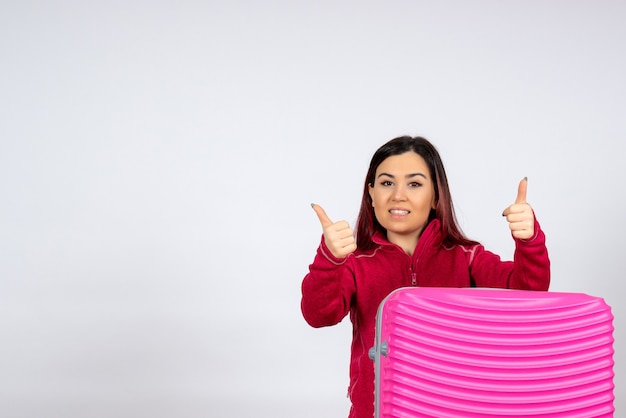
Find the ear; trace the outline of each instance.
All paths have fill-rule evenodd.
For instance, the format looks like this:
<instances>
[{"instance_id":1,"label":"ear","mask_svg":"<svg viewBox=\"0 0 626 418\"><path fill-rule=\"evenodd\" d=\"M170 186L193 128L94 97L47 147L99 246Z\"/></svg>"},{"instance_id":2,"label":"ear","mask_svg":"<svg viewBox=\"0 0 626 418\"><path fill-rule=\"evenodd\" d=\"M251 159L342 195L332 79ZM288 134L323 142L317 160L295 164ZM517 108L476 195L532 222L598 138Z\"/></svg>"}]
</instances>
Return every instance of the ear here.
<instances>
[{"instance_id":1,"label":"ear","mask_svg":"<svg viewBox=\"0 0 626 418\"><path fill-rule=\"evenodd\" d=\"M372 183L368 183L368 189L371 201L372 201L372 207L374 206L373 191L373 187L374 187Z\"/></svg>"}]
</instances>

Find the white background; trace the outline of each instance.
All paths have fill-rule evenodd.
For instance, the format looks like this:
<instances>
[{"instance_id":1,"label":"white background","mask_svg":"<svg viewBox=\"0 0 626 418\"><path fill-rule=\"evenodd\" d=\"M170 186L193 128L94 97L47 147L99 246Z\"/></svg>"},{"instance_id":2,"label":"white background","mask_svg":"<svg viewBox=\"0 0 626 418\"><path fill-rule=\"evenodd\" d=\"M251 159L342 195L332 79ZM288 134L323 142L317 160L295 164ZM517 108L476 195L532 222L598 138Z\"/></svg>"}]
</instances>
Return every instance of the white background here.
<instances>
[{"instance_id":1,"label":"white background","mask_svg":"<svg viewBox=\"0 0 626 418\"><path fill-rule=\"evenodd\" d=\"M446 165L459 220L466 233L506 259L512 258L512 241L500 212L514 200L519 179L529 176L528 196L547 235L555 291L582 292L605 298L615 314L616 417L626 414L624 287L624 170L626 119L626 3L619 1L225 1L3 1L0 12L0 416L4 417L346 417L350 321L325 329L311 329L300 315L300 284L319 242L321 229L309 203L321 203L333 219L355 221L368 160L381 143L402 134L427 136L439 149Z\"/></svg>"}]
</instances>

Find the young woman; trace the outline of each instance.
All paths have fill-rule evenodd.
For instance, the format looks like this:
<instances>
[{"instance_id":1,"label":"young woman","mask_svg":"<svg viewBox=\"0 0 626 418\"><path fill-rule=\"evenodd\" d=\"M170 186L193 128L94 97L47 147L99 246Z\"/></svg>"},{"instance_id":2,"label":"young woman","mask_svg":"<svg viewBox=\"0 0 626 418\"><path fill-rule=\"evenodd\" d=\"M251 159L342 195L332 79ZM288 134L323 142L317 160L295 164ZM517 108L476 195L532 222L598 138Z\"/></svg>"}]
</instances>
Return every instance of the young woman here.
<instances>
[{"instance_id":1,"label":"young woman","mask_svg":"<svg viewBox=\"0 0 626 418\"><path fill-rule=\"evenodd\" d=\"M323 228L323 236L315 257L303 281L301 307L304 318L313 328L338 324L349 313L354 330L351 351L349 395L352 403L349 418L372 418L374 411L374 367L367 350L374 345L375 319L378 306L391 291L404 286L457 287L484 287L547 291L550 279L550 263L543 233L526 198L527 179L520 181L516 202L504 210L515 244L514 261L502 261L499 256L486 250L482 245L465 237L457 223L444 167L438 152L430 142L421 137L404 136L393 139L382 146L374 153L365 180L362 200L355 233L346 221L333 222L319 205L312 204Z\"/></svg>"}]
</instances>

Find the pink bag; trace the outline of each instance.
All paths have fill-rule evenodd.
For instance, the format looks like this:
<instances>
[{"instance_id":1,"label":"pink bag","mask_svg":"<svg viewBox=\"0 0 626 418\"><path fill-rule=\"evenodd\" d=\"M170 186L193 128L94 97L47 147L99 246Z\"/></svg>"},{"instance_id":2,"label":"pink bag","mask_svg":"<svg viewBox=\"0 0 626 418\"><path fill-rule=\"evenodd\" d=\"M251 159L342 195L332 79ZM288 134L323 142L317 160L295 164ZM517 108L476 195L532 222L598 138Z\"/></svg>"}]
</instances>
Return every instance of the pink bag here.
<instances>
[{"instance_id":1,"label":"pink bag","mask_svg":"<svg viewBox=\"0 0 626 418\"><path fill-rule=\"evenodd\" d=\"M583 294L496 289L448 288L412 288L399 289L391 293L380 305L377 316L376 343L369 352L375 367L375 417L491 418L512 417L557 418L612 417L614 410L613 314L603 299Z\"/></svg>"}]
</instances>

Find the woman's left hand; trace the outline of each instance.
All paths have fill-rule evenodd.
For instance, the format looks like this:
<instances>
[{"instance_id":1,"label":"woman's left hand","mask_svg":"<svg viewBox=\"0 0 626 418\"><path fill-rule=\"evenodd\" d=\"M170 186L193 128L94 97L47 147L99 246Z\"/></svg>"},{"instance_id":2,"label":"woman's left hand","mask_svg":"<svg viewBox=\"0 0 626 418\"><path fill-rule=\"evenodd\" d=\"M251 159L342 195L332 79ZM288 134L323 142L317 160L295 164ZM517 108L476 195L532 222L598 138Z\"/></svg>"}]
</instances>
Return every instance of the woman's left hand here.
<instances>
[{"instance_id":1,"label":"woman's left hand","mask_svg":"<svg viewBox=\"0 0 626 418\"><path fill-rule=\"evenodd\" d=\"M526 177L519 182L517 197L515 202L504 210L502 214L506 218L509 223L509 227L514 237L518 239L530 239L534 237L534 214L531 206L526 202L527 184L527 179Z\"/></svg>"}]
</instances>

